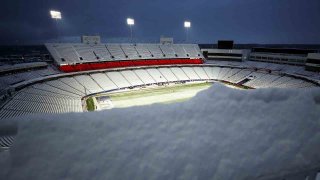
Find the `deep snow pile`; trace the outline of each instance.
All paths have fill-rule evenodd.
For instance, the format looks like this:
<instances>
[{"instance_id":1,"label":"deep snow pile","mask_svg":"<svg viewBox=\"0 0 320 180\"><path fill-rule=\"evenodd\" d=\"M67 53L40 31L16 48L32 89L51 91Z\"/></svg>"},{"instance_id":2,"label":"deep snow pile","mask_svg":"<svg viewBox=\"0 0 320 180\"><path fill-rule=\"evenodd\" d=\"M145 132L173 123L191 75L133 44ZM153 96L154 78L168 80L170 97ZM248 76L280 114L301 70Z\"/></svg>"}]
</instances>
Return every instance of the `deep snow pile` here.
<instances>
[{"instance_id":1,"label":"deep snow pile","mask_svg":"<svg viewBox=\"0 0 320 180\"><path fill-rule=\"evenodd\" d=\"M145 179L238 179L252 179L271 175L303 170L320 166L320 89L306 90L295 90L273 89L239 91L216 84L212 88L200 93L189 102L167 105L155 105L122 109L116 109L102 112L43 116L32 116L17 121L19 126L19 132L9 158L1 157L0 161L6 160L10 167L7 179Z\"/></svg>"}]
</instances>

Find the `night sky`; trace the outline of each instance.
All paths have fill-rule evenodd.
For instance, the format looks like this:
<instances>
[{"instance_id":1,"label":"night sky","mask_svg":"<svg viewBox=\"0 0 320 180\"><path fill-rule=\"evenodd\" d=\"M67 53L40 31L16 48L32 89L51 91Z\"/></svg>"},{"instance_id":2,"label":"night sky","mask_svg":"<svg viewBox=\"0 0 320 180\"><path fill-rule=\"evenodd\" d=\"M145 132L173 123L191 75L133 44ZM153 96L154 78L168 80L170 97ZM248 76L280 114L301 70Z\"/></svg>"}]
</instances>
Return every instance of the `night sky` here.
<instances>
[{"instance_id":1,"label":"night sky","mask_svg":"<svg viewBox=\"0 0 320 180\"><path fill-rule=\"evenodd\" d=\"M147 41L156 40L162 35L172 37L178 42L185 40L185 30L183 26L184 19L193 22L190 31L190 41L197 43L213 43L220 39L231 39L238 43L286 44L320 44L320 0L187 0L183 1L179 0L88 0L84 1L78 0L1 0L0 11L0 44L22 44L40 42L47 42L59 36L71 40L83 34L98 34L107 40L125 38L131 35L126 22L127 17L135 18L136 24L133 30L135 38ZM56 24L50 17L49 12L52 8L62 12L63 20Z\"/></svg>"}]
</instances>

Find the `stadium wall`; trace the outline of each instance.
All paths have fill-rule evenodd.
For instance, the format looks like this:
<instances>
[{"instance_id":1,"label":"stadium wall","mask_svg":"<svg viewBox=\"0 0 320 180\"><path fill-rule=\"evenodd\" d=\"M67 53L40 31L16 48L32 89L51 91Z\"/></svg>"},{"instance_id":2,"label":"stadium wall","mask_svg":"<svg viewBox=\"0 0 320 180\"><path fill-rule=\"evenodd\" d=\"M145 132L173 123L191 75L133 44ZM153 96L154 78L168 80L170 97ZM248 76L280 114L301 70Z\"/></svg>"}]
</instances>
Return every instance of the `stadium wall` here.
<instances>
[{"instance_id":1,"label":"stadium wall","mask_svg":"<svg viewBox=\"0 0 320 180\"><path fill-rule=\"evenodd\" d=\"M64 72L73 72L86 71L93 70L106 69L115 68L126 67L143 66L164 65L188 64L203 64L203 59L189 59L183 58L185 59L156 59L138 60L118 61L101 62L97 63L89 63L79 64L65 65L61 65L60 64L59 69Z\"/></svg>"}]
</instances>

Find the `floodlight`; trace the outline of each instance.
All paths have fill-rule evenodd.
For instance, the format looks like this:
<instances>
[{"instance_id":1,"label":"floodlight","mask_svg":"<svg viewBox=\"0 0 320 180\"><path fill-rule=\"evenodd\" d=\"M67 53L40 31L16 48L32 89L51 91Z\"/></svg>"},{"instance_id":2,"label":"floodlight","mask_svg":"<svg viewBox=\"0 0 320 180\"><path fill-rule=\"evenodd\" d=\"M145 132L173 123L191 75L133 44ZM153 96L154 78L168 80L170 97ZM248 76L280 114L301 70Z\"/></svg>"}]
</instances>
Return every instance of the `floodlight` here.
<instances>
[{"instance_id":1,"label":"floodlight","mask_svg":"<svg viewBox=\"0 0 320 180\"><path fill-rule=\"evenodd\" d=\"M187 21L184 22L184 27L186 28L190 28L191 26L191 22Z\"/></svg>"},{"instance_id":2,"label":"floodlight","mask_svg":"<svg viewBox=\"0 0 320 180\"><path fill-rule=\"evenodd\" d=\"M134 25L134 19L131 18L127 18L127 24L131 26L132 25Z\"/></svg>"},{"instance_id":3,"label":"floodlight","mask_svg":"<svg viewBox=\"0 0 320 180\"><path fill-rule=\"evenodd\" d=\"M50 13L52 19L62 19L61 12L57 11L51 10Z\"/></svg>"}]
</instances>

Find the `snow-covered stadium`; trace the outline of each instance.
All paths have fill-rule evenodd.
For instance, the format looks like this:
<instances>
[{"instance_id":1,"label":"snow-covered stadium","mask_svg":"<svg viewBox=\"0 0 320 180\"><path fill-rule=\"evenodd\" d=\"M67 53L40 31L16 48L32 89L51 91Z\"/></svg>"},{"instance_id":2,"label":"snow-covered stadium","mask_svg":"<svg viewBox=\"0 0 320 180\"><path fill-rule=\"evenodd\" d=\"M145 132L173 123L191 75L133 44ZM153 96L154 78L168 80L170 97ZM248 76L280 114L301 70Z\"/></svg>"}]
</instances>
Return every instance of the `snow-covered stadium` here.
<instances>
[{"instance_id":1,"label":"snow-covered stadium","mask_svg":"<svg viewBox=\"0 0 320 180\"><path fill-rule=\"evenodd\" d=\"M8 59L2 58L0 69L1 96L0 113L0 158L1 176L10 179L93 179L144 179L309 179L319 179L320 161L320 118L320 96L319 92L320 80L319 67L320 57L317 50L258 48L240 50L202 47L196 44L175 44L171 43L149 44L109 44L89 43L49 43L45 44L49 57L54 61L17 62L10 65Z\"/></svg>"},{"instance_id":2,"label":"snow-covered stadium","mask_svg":"<svg viewBox=\"0 0 320 180\"><path fill-rule=\"evenodd\" d=\"M100 44L96 45L80 44L45 44L54 59L54 64L40 63L33 63L19 64L12 66L1 66L1 86L2 90L1 119L35 113L56 113L83 112L85 108L82 100L86 97L109 92L122 91L131 91L137 88L156 87L193 83L208 83L221 82L232 86L250 89L269 88L313 88L319 86L320 73L306 71L303 66L298 66L250 61L238 62L228 61L206 60L203 56L198 45L192 44L174 44L170 45L152 44ZM2 141L1 146L10 145Z\"/></svg>"}]
</instances>

